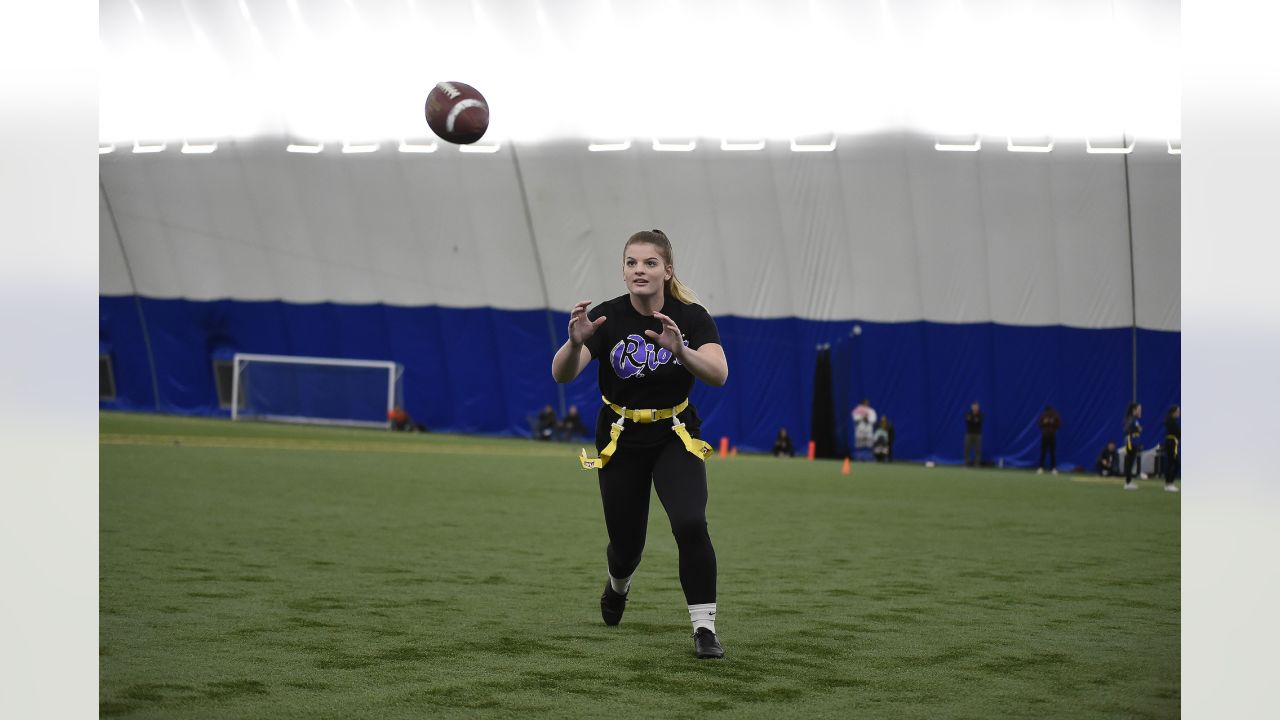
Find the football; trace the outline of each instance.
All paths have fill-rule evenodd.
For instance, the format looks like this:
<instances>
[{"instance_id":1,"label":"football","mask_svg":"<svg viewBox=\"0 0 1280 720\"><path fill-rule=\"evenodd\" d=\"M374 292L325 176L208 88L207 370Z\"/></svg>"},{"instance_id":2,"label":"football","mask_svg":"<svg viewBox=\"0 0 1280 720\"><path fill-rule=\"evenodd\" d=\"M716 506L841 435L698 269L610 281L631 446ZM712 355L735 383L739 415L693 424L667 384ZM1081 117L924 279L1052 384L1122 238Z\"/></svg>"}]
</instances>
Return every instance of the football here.
<instances>
[{"instance_id":1,"label":"football","mask_svg":"<svg viewBox=\"0 0 1280 720\"><path fill-rule=\"evenodd\" d=\"M483 137L489 124L489 107L483 95L473 87L462 82L448 81L436 84L427 97L425 112L428 125L435 134L449 142L462 145L474 143Z\"/></svg>"}]
</instances>

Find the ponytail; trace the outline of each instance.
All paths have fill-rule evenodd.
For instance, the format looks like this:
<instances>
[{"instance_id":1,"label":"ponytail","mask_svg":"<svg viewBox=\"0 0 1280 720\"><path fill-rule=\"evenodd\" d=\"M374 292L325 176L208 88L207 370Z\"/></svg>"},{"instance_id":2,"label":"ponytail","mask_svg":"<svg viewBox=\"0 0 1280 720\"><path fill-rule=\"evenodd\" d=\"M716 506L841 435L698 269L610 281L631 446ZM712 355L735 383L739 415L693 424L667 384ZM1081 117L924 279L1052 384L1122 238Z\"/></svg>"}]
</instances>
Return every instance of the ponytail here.
<instances>
[{"instance_id":1,"label":"ponytail","mask_svg":"<svg viewBox=\"0 0 1280 720\"><path fill-rule=\"evenodd\" d=\"M1140 404L1136 402L1132 402L1127 405L1124 423L1125 431L1127 434L1130 424L1134 419L1136 410Z\"/></svg>"},{"instance_id":2,"label":"ponytail","mask_svg":"<svg viewBox=\"0 0 1280 720\"><path fill-rule=\"evenodd\" d=\"M633 244L640 243L652 244L659 249L667 264L672 266L672 277L664 282L664 294L686 304L698 303L698 298L692 289L678 279L674 269L674 253L672 245L669 239L663 231L655 229L648 231L641 231L632 235L624 246L624 254L626 248Z\"/></svg>"},{"instance_id":3,"label":"ponytail","mask_svg":"<svg viewBox=\"0 0 1280 720\"><path fill-rule=\"evenodd\" d=\"M690 304L697 303L698 299L694 291L678 279L673 271L672 279L664 284L664 289L667 294L685 304Z\"/></svg>"}]
</instances>

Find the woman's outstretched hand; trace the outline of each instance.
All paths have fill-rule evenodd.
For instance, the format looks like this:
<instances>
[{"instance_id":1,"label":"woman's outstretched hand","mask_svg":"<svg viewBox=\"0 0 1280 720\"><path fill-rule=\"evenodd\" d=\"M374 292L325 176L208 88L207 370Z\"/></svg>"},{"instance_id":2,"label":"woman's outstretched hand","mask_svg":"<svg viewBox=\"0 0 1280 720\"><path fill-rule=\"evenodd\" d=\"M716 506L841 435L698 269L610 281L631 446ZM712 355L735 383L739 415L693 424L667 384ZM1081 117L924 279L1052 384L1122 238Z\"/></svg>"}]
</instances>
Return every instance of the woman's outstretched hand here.
<instances>
[{"instance_id":1,"label":"woman's outstretched hand","mask_svg":"<svg viewBox=\"0 0 1280 720\"><path fill-rule=\"evenodd\" d=\"M573 308L571 312L568 327L569 341L576 346L582 346L606 320L606 317L602 316L593 321L588 320L587 313L587 308L591 305L591 301L579 301Z\"/></svg>"},{"instance_id":2,"label":"woman's outstretched hand","mask_svg":"<svg viewBox=\"0 0 1280 720\"><path fill-rule=\"evenodd\" d=\"M658 333L651 330L645 330L646 336L654 340L659 347L666 349L679 359L684 348L682 335L676 323L669 317L656 311L653 316L662 323L662 332Z\"/></svg>"}]
</instances>

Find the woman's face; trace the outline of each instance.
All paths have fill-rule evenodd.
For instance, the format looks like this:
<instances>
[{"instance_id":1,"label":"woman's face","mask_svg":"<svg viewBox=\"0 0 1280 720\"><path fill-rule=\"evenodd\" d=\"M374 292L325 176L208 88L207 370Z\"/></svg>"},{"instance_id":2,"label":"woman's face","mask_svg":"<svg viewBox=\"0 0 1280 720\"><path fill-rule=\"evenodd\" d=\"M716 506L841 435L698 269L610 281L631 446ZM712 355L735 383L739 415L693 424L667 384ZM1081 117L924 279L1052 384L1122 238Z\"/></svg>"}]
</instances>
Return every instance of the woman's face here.
<instances>
[{"instance_id":1,"label":"woman's face","mask_svg":"<svg viewBox=\"0 0 1280 720\"><path fill-rule=\"evenodd\" d=\"M1142 406L1138 404L1135 408L1134 412L1134 416L1137 417L1141 417L1142 415Z\"/></svg>"},{"instance_id":2,"label":"woman's face","mask_svg":"<svg viewBox=\"0 0 1280 720\"><path fill-rule=\"evenodd\" d=\"M664 281L671 279L673 267L668 265L655 245L648 243L634 243L625 248L623 268L624 282L632 295L643 296L655 295L663 291Z\"/></svg>"}]
</instances>

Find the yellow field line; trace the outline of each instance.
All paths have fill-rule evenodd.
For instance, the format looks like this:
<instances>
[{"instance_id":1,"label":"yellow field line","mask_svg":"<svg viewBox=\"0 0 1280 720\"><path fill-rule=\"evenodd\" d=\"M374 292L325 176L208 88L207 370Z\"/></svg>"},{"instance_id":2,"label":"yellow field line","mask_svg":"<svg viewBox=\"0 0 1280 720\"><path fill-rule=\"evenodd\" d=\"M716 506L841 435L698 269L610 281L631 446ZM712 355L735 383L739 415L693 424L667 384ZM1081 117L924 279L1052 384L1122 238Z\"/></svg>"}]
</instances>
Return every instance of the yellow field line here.
<instances>
[{"instance_id":1,"label":"yellow field line","mask_svg":"<svg viewBox=\"0 0 1280 720\"><path fill-rule=\"evenodd\" d=\"M156 446L228 449L255 449L413 454L486 455L525 457L562 457L571 462L575 455L572 447L552 448L507 446L503 445L460 445L316 440L297 438L272 438L102 433L100 437L100 445L125 446Z\"/></svg>"}]
</instances>

